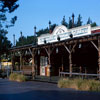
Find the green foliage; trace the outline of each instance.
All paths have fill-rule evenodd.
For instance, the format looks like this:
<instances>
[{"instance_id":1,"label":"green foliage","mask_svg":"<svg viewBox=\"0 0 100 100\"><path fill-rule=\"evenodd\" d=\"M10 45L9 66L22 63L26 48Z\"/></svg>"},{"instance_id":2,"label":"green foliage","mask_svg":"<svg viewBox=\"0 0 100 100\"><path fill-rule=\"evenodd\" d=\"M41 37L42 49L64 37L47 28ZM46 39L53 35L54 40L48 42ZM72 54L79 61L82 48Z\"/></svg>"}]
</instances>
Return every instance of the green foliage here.
<instances>
[{"instance_id":1,"label":"green foliage","mask_svg":"<svg viewBox=\"0 0 100 100\"><path fill-rule=\"evenodd\" d=\"M8 34L7 28L14 25L16 20L17 20L17 18L15 15L13 18L12 17L10 21L8 21L6 14L12 13L15 9L17 9L19 5L15 3L19 0L1 0L0 3L0 57L1 59L1 55L8 51L9 50L7 49L11 47L11 43L6 36L7 32Z\"/></svg>"},{"instance_id":2,"label":"green foliage","mask_svg":"<svg viewBox=\"0 0 100 100\"><path fill-rule=\"evenodd\" d=\"M40 31L36 32L37 36L41 36L40 35L49 33L49 31L48 26L47 28L39 30Z\"/></svg>"},{"instance_id":3,"label":"green foliage","mask_svg":"<svg viewBox=\"0 0 100 100\"><path fill-rule=\"evenodd\" d=\"M37 33L36 31L37 36L41 36L40 35L49 33L49 28L48 27L44 29L40 29ZM51 33L57 25L58 24L52 24L50 27ZM49 23L51 23L50 20Z\"/></svg>"},{"instance_id":4,"label":"green foliage","mask_svg":"<svg viewBox=\"0 0 100 100\"><path fill-rule=\"evenodd\" d=\"M68 28L71 29L72 27L72 20L69 16L69 21Z\"/></svg>"},{"instance_id":5,"label":"green foliage","mask_svg":"<svg viewBox=\"0 0 100 100\"><path fill-rule=\"evenodd\" d=\"M68 23L66 21L65 16L63 16L63 21L62 19L61 24L67 27L68 27Z\"/></svg>"},{"instance_id":6,"label":"green foliage","mask_svg":"<svg viewBox=\"0 0 100 100\"><path fill-rule=\"evenodd\" d=\"M96 22L93 22L91 25L91 27L93 27L97 26Z\"/></svg>"},{"instance_id":7,"label":"green foliage","mask_svg":"<svg viewBox=\"0 0 100 100\"><path fill-rule=\"evenodd\" d=\"M1 5L0 10L2 12L7 12L11 13L12 12L19 7L19 5L15 3L19 0L1 0L0 3L0 7Z\"/></svg>"},{"instance_id":8,"label":"green foliage","mask_svg":"<svg viewBox=\"0 0 100 100\"><path fill-rule=\"evenodd\" d=\"M89 16L87 23L88 24L92 25L90 26L93 27L97 26L96 22L92 22L92 20L90 18Z\"/></svg>"},{"instance_id":9,"label":"green foliage","mask_svg":"<svg viewBox=\"0 0 100 100\"><path fill-rule=\"evenodd\" d=\"M89 16L87 23L88 24L92 24L92 21Z\"/></svg>"},{"instance_id":10,"label":"green foliage","mask_svg":"<svg viewBox=\"0 0 100 100\"><path fill-rule=\"evenodd\" d=\"M11 73L13 74L10 74L9 79L10 80L14 81L17 80L17 75L19 74L15 73Z\"/></svg>"},{"instance_id":11,"label":"green foliage","mask_svg":"<svg viewBox=\"0 0 100 100\"><path fill-rule=\"evenodd\" d=\"M76 26L76 27L81 26L82 26L82 18L80 14L79 13L78 20Z\"/></svg>"},{"instance_id":12,"label":"green foliage","mask_svg":"<svg viewBox=\"0 0 100 100\"><path fill-rule=\"evenodd\" d=\"M28 36L26 37L22 36L22 38L21 36L17 42L16 40L16 46L20 46L24 45L33 44L35 45L37 41L37 37L35 36Z\"/></svg>"},{"instance_id":13,"label":"green foliage","mask_svg":"<svg viewBox=\"0 0 100 100\"><path fill-rule=\"evenodd\" d=\"M72 88L77 90L88 91L100 91L100 81L95 80L91 80L83 79L85 80L81 79L67 79L63 78L65 79L60 79L58 82L58 87L63 88Z\"/></svg>"},{"instance_id":14,"label":"green foliage","mask_svg":"<svg viewBox=\"0 0 100 100\"><path fill-rule=\"evenodd\" d=\"M17 76L17 80L15 81L21 82L25 82L27 80L25 76L21 74L18 74Z\"/></svg>"},{"instance_id":15,"label":"green foliage","mask_svg":"<svg viewBox=\"0 0 100 100\"><path fill-rule=\"evenodd\" d=\"M22 82L26 81L27 79L24 75L15 73L12 73L11 75L10 73L9 80L13 81Z\"/></svg>"}]
</instances>

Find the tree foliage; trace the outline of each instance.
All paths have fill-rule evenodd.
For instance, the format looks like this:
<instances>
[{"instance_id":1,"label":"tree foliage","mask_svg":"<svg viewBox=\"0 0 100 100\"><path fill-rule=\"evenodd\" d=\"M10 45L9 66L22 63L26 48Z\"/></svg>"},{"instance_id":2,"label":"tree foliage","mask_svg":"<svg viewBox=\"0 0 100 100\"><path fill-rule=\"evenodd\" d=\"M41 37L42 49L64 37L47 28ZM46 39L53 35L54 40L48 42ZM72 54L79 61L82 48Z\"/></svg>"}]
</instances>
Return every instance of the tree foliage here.
<instances>
[{"instance_id":1,"label":"tree foliage","mask_svg":"<svg viewBox=\"0 0 100 100\"><path fill-rule=\"evenodd\" d=\"M16 3L18 0L0 0L0 57L3 53L7 52L8 48L11 47L11 42L7 39L6 34L8 33L7 28L12 27L10 26L14 26L16 19L17 21L17 16L15 16L12 18L10 19L12 20L8 21L6 14L11 13L14 11L16 10L14 9L17 9L19 5Z\"/></svg>"},{"instance_id":2,"label":"tree foliage","mask_svg":"<svg viewBox=\"0 0 100 100\"><path fill-rule=\"evenodd\" d=\"M68 23L66 21L65 16L63 16L63 21L62 19L61 24L67 27L68 27Z\"/></svg>"},{"instance_id":3,"label":"tree foliage","mask_svg":"<svg viewBox=\"0 0 100 100\"><path fill-rule=\"evenodd\" d=\"M91 21L90 16L87 21L87 25L88 24L92 25L90 26L93 27L97 26L96 22L92 22L92 19Z\"/></svg>"},{"instance_id":4,"label":"tree foliage","mask_svg":"<svg viewBox=\"0 0 100 100\"><path fill-rule=\"evenodd\" d=\"M26 36L28 37L23 36L22 37L21 36L17 42L16 40L16 46L21 46L30 44L34 44L35 45L37 41L37 37L35 36Z\"/></svg>"},{"instance_id":5,"label":"tree foliage","mask_svg":"<svg viewBox=\"0 0 100 100\"><path fill-rule=\"evenodd\" d=\"M81 26L82 26L82 18L80 14L79 14L77 22L76 27Z\"/></svg>"},{"instance_id":6,"label":"tree foliage","mask_svg":"<svg viewBox=\"0 0 100 100\"><path fill-rule=\"evenodd\" d=\"M49 33L49 28L48 27L44 29L40 29L37 33L36 31L37 36L41 36L40 35ZM58 25L56 24L52 24L50 27L51 32L53 32L54 28Z\"/></svg>"}]
</instances>

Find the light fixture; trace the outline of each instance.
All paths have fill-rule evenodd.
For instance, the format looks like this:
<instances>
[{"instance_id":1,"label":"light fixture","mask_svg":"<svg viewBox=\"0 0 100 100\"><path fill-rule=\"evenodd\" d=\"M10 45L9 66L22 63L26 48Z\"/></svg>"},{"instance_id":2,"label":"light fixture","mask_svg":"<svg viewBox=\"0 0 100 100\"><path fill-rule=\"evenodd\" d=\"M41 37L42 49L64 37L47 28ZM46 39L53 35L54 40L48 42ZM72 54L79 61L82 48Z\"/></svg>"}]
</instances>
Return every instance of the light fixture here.
<instances>
[{"instance_id":1,"label":"light fixture","mask_svg":"<svg viewBox=\"0 0 100 100\"><path fill-rule=\"evenodd\" d=\"M58 34L57 39L59 42L60 40L60 38Z\"/></svg>"},{"instance_id":2,"label":"light fixture","mask_svg":"<svg viewBox=\"0 0 100 100\"><path fill-rule=\"evenodd\" d=\"M81 48L82 46L82 44L79 44L78 48Z\"/></svg>"},{"instance_id":3,"label":"light fixture","mask_svg":"<svg viewBox=\"0 0 100 100\"><path fill-rule=\"evenodd\" d=\"M27 56L28 52L27 49L25 53Z\"/></svg>"},{"instance_id":4,"label":"light fixture","mask_svg":"<svg viewBox=\"0 0 100 100\"><path fill-rule=\"evenodd\" d=\"M40 55L40 50L38 50L38 55Z\"/></svg>"},{"instance_id":5,"label":"light fixture","mask_svg":"<svg viewBox=\"0 0 100 100\"><path fill-rule=\"evenodd\" d=\"M46 44L46 40L44 40L45 45Z\"/></svg>"},{"instance_id":6,"label":"light fixture","mask_svg":"<svg viewBox=\"0 0 100 100\"><path fill-rule=\"evenodd\" d=\"M68 35L71 37L69 38L73 38L73 34Z\"/></svg>"},{"instance_id":7,"label":"light fixture","mask_svg":"<svg viewBox=\"0 0 100 100\"><path fill-rule=\"evenodd\" d=\"M59 49L58 51L58 46L56 49L56 53L58 53Z\"/></svg>"}]
</instances>

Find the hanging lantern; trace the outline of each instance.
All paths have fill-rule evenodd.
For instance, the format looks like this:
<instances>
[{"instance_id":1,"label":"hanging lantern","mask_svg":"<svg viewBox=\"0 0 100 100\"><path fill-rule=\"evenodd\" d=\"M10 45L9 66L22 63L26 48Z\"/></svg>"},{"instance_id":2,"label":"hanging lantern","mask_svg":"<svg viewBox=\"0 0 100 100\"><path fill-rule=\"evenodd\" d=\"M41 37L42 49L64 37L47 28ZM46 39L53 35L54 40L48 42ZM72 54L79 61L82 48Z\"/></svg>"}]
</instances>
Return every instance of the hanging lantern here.
<instances>
[{"instance_id":1,"label":"hanging lantern","mask_svg":"<svg viewBox=\"0 0 100 100\"><path fill-rule=\"evenodd\" d=\"M27 56L28 52L27 49L25 53Z\"/></svg>"},{"instance_id":2,"label":"hanging lantern","mask_svg":"<svg viewBox=\"0 0 100 100\"><path fill-rule=\"evenodd\" d=\"M60 40L60 38L58 34L57 39L59 42Z\"/></svg>"},{"instance_id":3,"label":"hanging lantern","mask_svg":"<svg viewBox=\"0 0 100 100\"><path fill-rule=\"evenodd\" d=\"M82 48L82 43L81 45L80 43L78 48Z\"/></svg>"},{"instance_id":4,"label":"hanging lantern","mask_svg":"<svg viewBox=\"0 0 100 100\"><path fill-rule=\"evenodd\" d=\"M38 55L40 55L40 50L38 50Z\"/></svg>"},{"instance_id":5,"label":"hanging lantern","mask_svg":"<svg viewBox=\"0 0 100 100\"><path fill-rule=\"evenodd\" d=\"M44 40L45 45L46 44L46 40Z\"/></svg>"},{"instance_id":6,"label":"hanging lantern","mask_svg":"<svg viewBox=\"0 0 100 100\"><path fill-rule=\"evenodd\" d=\"M56 53L58 53L58 48L56 48Z\"/></svg>"}]
</instances>

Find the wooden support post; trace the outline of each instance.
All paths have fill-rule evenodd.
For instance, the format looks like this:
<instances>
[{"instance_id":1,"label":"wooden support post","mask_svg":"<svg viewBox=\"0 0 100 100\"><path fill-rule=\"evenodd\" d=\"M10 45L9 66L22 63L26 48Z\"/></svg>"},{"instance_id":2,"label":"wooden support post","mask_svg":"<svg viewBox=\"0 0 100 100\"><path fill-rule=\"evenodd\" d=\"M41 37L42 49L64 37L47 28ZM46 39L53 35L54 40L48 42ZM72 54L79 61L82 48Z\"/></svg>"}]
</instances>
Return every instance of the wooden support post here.
<instances>
[{"instance_id":1,"label":"wooden support post","mask_svg":"<svg viewBox=\"0 0 100 100\"><path fill-rule=\"evenodd\" d=\"M99 77L99 81L100 79L100 35L98 38L98 60L99 72L98 71Z\"/></svg>"},{"instance_id":2,"label":"wooden support post","mask_svg":"<svg viewBox=\"0 0 100 100\"><path fill-rule=\"evenodd\" d=\"M72 77L72 54L70 52L69 57L69 67L70 77Z\"/></svg>"},{"instance_id":3,"label":"wooden support post","mask_svg":"<svg viewBox=\"0 0 100 100\"><path fill-rule=\"evenodd\" d=\"M71 49L71 44L69 48L65 45L64 46L67 51L69 54L69 69L70 75L68 76L72 77L72 64L73 66L72 61L72 53L74 50L77 44L77 41L73 46Z\"/></svg>"},{"instance_id":4,"label":"wooden support post","mask_svg":"<svg viewBox=\"0 0 100 100\"><path fill-rule=\"evenodd\" d=\"M22 70L23 60L22 56L22 52L20 52L20 72Z\"/></svg>"},{"instance_id":5,"label":"wooden support post","mask_svg":"<svg viewBox=\"0 0 100 100\"><path fill-rule=\"evenodd\" d=\"M15 70L15 61L14 57L15 59L15 55L12 51L11 56L11 60L12 64L11 71L12 74L13 70Z\"/></svg>"},{"instance_id":6,"label":"wooden support post","mask_svg":"<svg viewBox=\"0 0 100 100\"><path fill-rule=\"evenodd\" d=\"M33 48L32 50L32 78L35 79L35 58L34 60L35 56L35 52Z\"/></svg>"},{"instance_id":7,"label":"wooden support post","mask_svg":"<svg viewBox=\"0 0 100 100\"><path fill-rule=\"evenodd\" d=\"M51 58L50 60L52 51L50 50L50 46L47 51L46 47L45 50L48 56L48 60L49 70L49 76L51 76Z\"/></svg>"},{"instance_id":8,"label":"wooden support post","mask_svg":"<svg viewBox=\"0 0 100 100\"><path fill-rule=\"evenodd\" d=\"M49 69L49 76L51 76L51 58L50 60L51 57L50 48L49 46L48 53L48 57Z\"/></svg>"}]
</instances>

